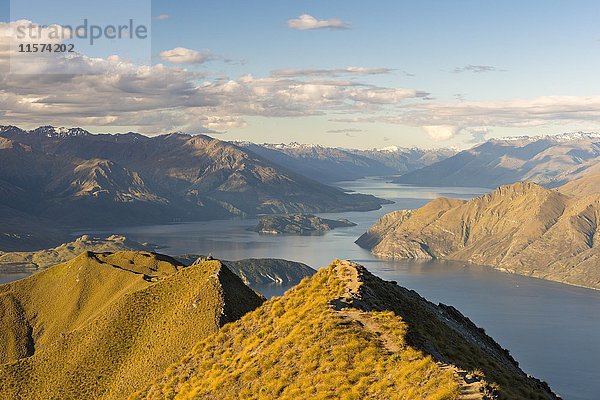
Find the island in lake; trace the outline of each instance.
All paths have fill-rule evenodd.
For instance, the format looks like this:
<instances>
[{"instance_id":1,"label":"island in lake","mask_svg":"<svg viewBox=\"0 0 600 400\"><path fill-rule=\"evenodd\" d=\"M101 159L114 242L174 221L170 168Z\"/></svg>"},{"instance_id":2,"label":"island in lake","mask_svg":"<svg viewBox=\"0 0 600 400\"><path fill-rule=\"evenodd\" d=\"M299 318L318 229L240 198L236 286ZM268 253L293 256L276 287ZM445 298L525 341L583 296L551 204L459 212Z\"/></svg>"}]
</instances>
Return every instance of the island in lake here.
<instances>
[{"instance_id":1,"label":"island in lake","mask_svg":"<svg viewBox=\"0 0 600 400\"><path fill-rule=\"evenodd\" d=\"M356 224L346 219L342 219L334 220L321 218L314 215L306 214L290 214L286 215L270 215L261 217L257 226L251 230L264 234L287 234L306 235L322 233L336 228L356 226Z\"/></svg>"}]
</instances>

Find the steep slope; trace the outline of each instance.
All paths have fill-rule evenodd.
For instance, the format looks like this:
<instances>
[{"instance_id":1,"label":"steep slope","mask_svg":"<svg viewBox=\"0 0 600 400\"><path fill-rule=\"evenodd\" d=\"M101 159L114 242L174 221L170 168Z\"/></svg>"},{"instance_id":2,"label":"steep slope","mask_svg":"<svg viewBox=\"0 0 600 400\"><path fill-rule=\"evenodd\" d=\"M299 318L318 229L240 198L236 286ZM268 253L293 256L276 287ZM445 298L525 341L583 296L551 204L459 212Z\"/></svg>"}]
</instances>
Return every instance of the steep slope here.
<instances>
[{"instance_id":1,"label":"steep slope","mask_svg":"<svg viewBox=\"0 0 600 400\"><path fill-rule=\"evenodd\" d=\"M28 145L9 139L0 136L0 194L0 204L20 210L34 207L40 200L43 195L43 189L44 185L49 179L50 172L54 166L54 162L52 158Z\"/></svg>"},{"instance_id":2,"label":"steep slope","mask_svg":"<svg viewBox=\"0 0 600 400\"><path fill-rule=\"evenodd\" d=\"M405 174L394 181L405 184L416 184L424 186L456 186L495 187L520 181L530 181L549 187L556 187L576 178L582 171L600 162L600 134L577 133L553 136L491 140L469 150L462 151L454 156L418 170Z\"/></svg>"},{"instance_id":3,"label":"steep slope","mask_svg":"<svg viewBox=\"0 0 600 400\"><path fill-rule=\"evenodd\" d=\"M0 346L0 397L4 399L39 399L43 398L78 399L84 398L105 399L120 399L149 383L169 365L187 353L196 341L215 332L224 324L235 320L261 304L263 300L220 262L215 259L184 268L172 258L145 252L92 253L87 252L70 261L45 270L23 280L0 286L0 319L3 329Z\"/></svg>"},{"instance_id":4,"label":"steep slope","mask_svg":"<svg viewBox=\"0 0 600 400\"><path fill-rule=\"evenodd\" d=\"M30 131L24 131L14 127L0 127L0 189L13 194L2 199L7 207L15 208L35 216L45 217L62 223L86 227L130 223L142 223L150 219L156 222L183 220L211 219L279 212L315 212L377 209L384 201L368 195L348 194L337 188L327 186L290 171L240 147L202 135L192 136L179 133L152 137L131 133L120 135L92 134L77 128L71 129L43 127Z\"/></svg>"},{"instance_id":5,"label":"steep slope","mask_svg":"<svg viewBox=\"0 0 600 400\"><path fill-rule=\"evenodd\" d=\"M356 241L360 246L370 249L378 256L389 258L441 258L462 260L493 267L510 272L600 289L600 243L598 239L600 231L600 196L597 192L600 187L599 176L593 175L567 185L557 190L551 190L532 183L519 183L501 187L491 193L467 202L440 198L416 210L401 210L386 215ZM591 193L582 197L572 195L574 190L576 194Z\"/></svg>"},{"instance_id":6,"label":"steep slope","mask_svg":"<svg viewBox=\"0 0 600 400\"><path fill-rule=\"evenodd\" d=\"M234 261L222 260L230 270L240 277L245 284L254 289L263 285L276 284L291 286L300 282L303 278L311 276L317 271L303 263L281 259L267 258L249 258ZM211 256L200 255L196 254L187 254L174 257L185 265L190 265L212 258Z\"/></svg>"},{"instance_id":7,"label":"steep slope","mask_svg":"<svg viewBox=\"0 0 600 400\"><path fill-rule=\"evenodd\" d=\"M279 259L251 258L234 261L224 261L228 267L242 279L248 286L253 287L260 285L270 284L295 285L305 278L313 275L317 272L310 267L302 263Z\"/></svg>"},{"instance_id":8,"label":"steep slope","mask_svg":"<svg viewBox=\"0 0 600 400\"><path fill-rule=\"evenodd\" d=\"M509 354L454 308L430 303L416 293L375 277L359 265L337 260L328 268L320 270L314 277L307 279L280 298L274 298L236 322L225 326L219 333L200 341L188 355L167 370L163 377L133 397L137 399L218 399L257 398L299 399L318 398L361 399L444 399L477 398L524 399L556 399L546 385L524 374ZM469 374L473 379L464 379Z\"/></svg>"},{"instance_id":9,"label":"steep slope","mask_svg":"<svg viewBox=\"0 0 600 400\"><path fill-rule=\"evenodd\" d=\"M576 179L558 188L560 192L571 196L580 197L600 193L600 163L596 163L578 173L575 177Z\"/></svg>"}]
</instances>

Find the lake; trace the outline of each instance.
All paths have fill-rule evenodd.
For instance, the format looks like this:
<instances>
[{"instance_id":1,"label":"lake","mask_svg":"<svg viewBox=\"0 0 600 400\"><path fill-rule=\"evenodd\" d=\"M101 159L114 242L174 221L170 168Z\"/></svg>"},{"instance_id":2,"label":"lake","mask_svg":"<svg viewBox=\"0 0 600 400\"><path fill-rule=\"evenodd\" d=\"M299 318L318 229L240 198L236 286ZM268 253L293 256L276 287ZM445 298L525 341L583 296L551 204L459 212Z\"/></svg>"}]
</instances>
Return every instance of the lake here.
<instances>
[{"instance_id":1,"label":"lake","mask_svg":"<svg viewBox=\"0 0 600 400\"><path fill-rule=\"evenodd\" d=\"M150 226L122 227L104 231L87 232L101 234L123 234L136 241L157 243L163 246L162 252L173 255L185 253L211 254L215 257L233 260L252 257L274 257L303 262L315 268L328 265L334 259L349 259L364 265L376 275L416 291L431 301L453 305L486 331L518 360L523 370L549 383L552 388L565 399L580 400L596 400L600 391L600 369L597 364L600 357L600 291L596 291L538 279L507 274L489 268L458 262L432 261L385 261L377 259L370 252L355 245L354 241L385 213L402 208L416 208L439 196L469 199L489 190L473 188L430 188L406 186L387 183L385 179L370 178L338 184L345 189L375 195L397 202L372 212L353 212L318 215L331 218L346 218L358 224L354 227L340 228L320 236L262 236L246 229L257 224L257 219L243 219ZM279 295L287 288L272 286L261 289L266 296Z\"/></svg>"}]
</instances>

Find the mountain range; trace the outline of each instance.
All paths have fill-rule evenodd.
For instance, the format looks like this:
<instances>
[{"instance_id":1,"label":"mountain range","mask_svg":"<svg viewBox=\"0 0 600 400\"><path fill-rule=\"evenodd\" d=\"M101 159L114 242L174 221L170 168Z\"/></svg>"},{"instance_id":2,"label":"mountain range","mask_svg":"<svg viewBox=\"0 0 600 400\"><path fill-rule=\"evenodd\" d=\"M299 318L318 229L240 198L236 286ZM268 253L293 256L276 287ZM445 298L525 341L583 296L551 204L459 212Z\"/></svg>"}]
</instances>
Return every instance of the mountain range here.
<instances>
[{"instance_id":1,"label":"mountain range","mask_svg":"<svg viewBox=\"0 0 600 400\"><path fill-rule=\"evenodd\" d=\"M535 183L523 182L502 186L490 193L469 201L444 198L439 198L416 210L403 210L395 211L384 216L355 242L361 246L370 249L376 255L386 258L435 258L461 260L494 267L509 272L593 288L600 289L600 175L590 168L587 175L555 189L548 189Z\"/></svg>"},{"instance_id":2,"label":"mountain range","mask_svg":"<svg viewBox=\"0 0 600 400\"><path fill-rule=\"evenodd\" d=\"M600 133L588 133L578 132L551 136L517 137L491 140L433 164L405 174L393 181L397 183L425 186L466 186L491 188L520 181L528 181L537 183L547 187L557 187L585 174L587 170L596 168L600 162Z\"/></svg>"},{"instance_id":3,"label":"mountain range","mask_svg":"<svg viewBox=\"0 0 600 400\"><path fill-rule=\"evenodd\" d=\"M341 148L334 148L311 144L302 144L295 142L288 144L256 144L248 142L232 142L242 147L246 148L273 162L283 166L295 172L325 183L353 180L370 176L388 176L401 174L418 169L454 155L457 151L450 149L437 149L429 150L417 148L405 148L394 146L378 149L364 150Z\"/></svg>"},{"instance_id":4,"label":"mountain range","mask_svg":"<svg viewBox=\"0 0 600 400\"><path fill-rule=\"evenodd\" d=\"M202 135L193 136L179 133L150 137L134 133L118 134L91 134L79 128L72 129L43 127L28 131L11 126L0 128L0 218L5 222L0 233L6 250L23 249L37 238L26 239L22 225L42 225L40 240L50 237L58 224L85 227L214 219L272 213L305 212L329 212L376 209L387 201L368 195L349 194L337 188L323 184L291 171L241 147Z\"/></svg>"}]
</instances>

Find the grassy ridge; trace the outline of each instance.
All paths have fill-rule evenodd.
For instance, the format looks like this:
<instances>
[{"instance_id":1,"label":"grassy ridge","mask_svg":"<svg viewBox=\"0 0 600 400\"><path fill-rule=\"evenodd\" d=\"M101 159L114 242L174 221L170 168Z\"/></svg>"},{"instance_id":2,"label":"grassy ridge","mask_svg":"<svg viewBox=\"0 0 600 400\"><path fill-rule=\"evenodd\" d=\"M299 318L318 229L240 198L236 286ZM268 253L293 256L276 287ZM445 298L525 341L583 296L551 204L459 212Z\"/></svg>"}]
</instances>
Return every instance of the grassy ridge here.
<instances>
[{"instance_id":1,"label":"grassy ridge","mask_svg":"<svg viewBox=\"0 0 600 400\"><path fill-rule=\"evenodd\" d=\"M404 346L405 327L401 320L378 313L403 350L395 357L372 335L355 323L349 322L329 306L329 302L344 295L347 287L331 268L319 271L314 278L305 281L282 297L268 302L236 323L227 325L217 334L199 343L183 362L168 369L165 378L134 398L169 399L217 398L222 399L255 398L261 399L336 398L343 399L390 398L400 394L412 398L457 398L457 384L450 373L440 370L432 359L409 347Z\"/></svg>"},{"instance_id":2,"label":"grassy ridge","mask_svg":"<svg viewBox=\"0 0 600 400\"><path fill-rule=\"evenodd\" d=\"M433 305L412 292L372 276L364 268L345 262L335 262L332 266L305 280L282 297L269 300L259 308L200 342L179 362L167 369L165 375L148 388L134 395L131 399L233 399L242 398L265 399L456 399L461 397L460 380L454 371L467 368L478 376L484 389L498 398L509 399L550 399L554 397L545 385L526 376L504 350L453 309Z\"/></svg>"},{"instance_id":3,"label":"grassy ridge","mask_svg":"<svg viewBox=\"0 0 600 400\"><path fill-rule=\"evenodd\" d=\"M4 293L0 297L4 306L0 315L13 315L16 307L8 308L8 298L16 298L26 312L23 328L31 327L35 344L33 356L0 366L0 399L36 398L79 399L85 398L106 399L121 399L152 381L161 371L187 353L198 340L217 331L222 324L235 320L261 303L262 299L216 259L182 269L172 258L144 252L121 252L106 255L87 252L70 261L9 285L0 286ZM15 358L23 353L12 352L8 357ZM24 348L25 344L21 343L14 348ZM12 338L21 337L17 331Z\"/></svg>"}]
</instances>

